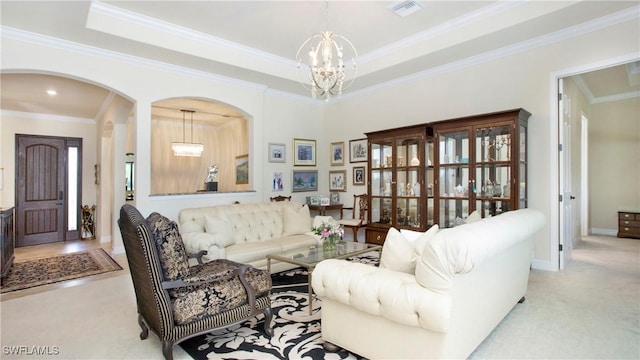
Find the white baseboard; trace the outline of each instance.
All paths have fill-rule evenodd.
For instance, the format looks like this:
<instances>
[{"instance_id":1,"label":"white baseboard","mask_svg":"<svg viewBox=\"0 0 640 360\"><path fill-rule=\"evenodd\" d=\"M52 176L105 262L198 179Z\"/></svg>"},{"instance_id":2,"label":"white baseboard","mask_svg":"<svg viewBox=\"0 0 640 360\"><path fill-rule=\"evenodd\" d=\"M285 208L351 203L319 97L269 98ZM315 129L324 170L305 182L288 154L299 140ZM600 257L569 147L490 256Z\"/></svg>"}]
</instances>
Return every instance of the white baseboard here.
<instances>
[{"instance_id":1,"label":"white baseboard","mask_svg":"<svg viewBox=\"0 0 640 360\"><path fill-rule=\"evenodd\" d=\"M533 259L531 265L532 268L537 270L552 271L557 271L559 270L557 265L555 265L550 261L546 261Z\"/></svg>"},{"instance_id":2,"label":"white baseboard","mask_svg":"<svg viewBox=\"0 0 640 360\"><path fill-rule=\"evenodd\" d=\"M611 229L595 228L591 228L590 231L591 234L596 235L615 236L617 236L617 229Z\"/></svg>"},{"instance_id":3,"label":"white baseboard","mask_svg":"<svg viewBox=\"0 0 640 360\"><path fill-rule=\"evenodd\" d=\"M108 243L112 241L111 238L111 236L102 236L100 237L100 241L101 245L103 243Z\"/></svg>"}]
</instances>

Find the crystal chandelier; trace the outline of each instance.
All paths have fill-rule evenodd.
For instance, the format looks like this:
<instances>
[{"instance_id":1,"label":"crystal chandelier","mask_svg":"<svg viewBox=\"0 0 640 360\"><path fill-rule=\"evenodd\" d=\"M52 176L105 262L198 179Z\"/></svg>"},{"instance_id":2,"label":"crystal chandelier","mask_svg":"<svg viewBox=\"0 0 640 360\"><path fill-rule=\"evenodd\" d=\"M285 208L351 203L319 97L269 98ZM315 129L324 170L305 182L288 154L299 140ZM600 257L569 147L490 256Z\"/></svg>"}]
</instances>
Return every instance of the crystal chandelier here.
<instances>
[{"instance_id":1,"label":"crystal chandelier","mask_svg":"<svg viewBox=\"0 0 640 360\"><path fill-rule=\"evenodd\" d=\"M304 73L307 66L309 71L305 80L301 82L304 87L310 90L313 98L324 97L324 101L329 101L332 95L337 96L341 95L343 90L349 87L355 79L357 71L356 61L357 55L357 51L351 42L343 36L325 30L308 38L299 48L296 55L296 60L298 65L298 69ZM345 65L345 58L351 64ZM305 61L305 56L308 56L307 63ZM309 49L307 53L305 49Z\"/></svg>"},{"instance_id":2,"label":"crystal chandelier","mask_svg":"<svg viewBox=\"0 0 640 360\"><path fill-rule=\"evenodd\" d=\"M181 110L183 114L183 137L182 142L172 142L172 149L175 156L181 156L200 157L204 149L203 144L190 142L189 143L185 142L185 130L186 112L190 113L191 117L191 141L193 141L193 113L196 111L190 110Z\"/></svg>"}]
</instances>

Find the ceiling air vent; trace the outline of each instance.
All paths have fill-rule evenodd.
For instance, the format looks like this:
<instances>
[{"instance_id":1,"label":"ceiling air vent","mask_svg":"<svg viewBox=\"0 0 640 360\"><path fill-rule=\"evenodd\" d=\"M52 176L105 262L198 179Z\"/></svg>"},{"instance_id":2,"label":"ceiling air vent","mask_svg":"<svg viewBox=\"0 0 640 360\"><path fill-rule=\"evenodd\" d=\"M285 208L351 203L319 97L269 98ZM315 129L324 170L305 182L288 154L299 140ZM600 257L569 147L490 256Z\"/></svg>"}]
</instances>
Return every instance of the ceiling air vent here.
<instances>
[{"instance_id":1,"label":"ceiling air vent","mask_svg":"<svg viewBox=\"0 0 640 360\"><path fill-rule=\"evenodd\" d=\"M403 0L392 5L391 8L394 13L402 17L404 17L420 10L421 6L415 1L411 0Z\"/></svg>"}]
</instances>

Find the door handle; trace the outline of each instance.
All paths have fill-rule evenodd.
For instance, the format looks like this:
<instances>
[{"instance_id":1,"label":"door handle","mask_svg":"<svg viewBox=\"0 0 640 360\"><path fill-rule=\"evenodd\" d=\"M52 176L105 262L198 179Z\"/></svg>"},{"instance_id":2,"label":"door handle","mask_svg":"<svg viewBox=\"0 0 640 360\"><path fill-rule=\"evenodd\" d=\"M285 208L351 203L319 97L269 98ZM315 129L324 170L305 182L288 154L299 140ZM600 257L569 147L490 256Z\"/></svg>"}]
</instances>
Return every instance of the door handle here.
<instances>
[{"instance_id":1,"label":"door handle","mask_svg":"<svg viewBox=\"0 0 640 360\"><path fill-rule=\"evenodd\" d=\"M58 200L63 200L63 195L64 197L63 191L59 191Z\"/></svg>"}]
</instances>

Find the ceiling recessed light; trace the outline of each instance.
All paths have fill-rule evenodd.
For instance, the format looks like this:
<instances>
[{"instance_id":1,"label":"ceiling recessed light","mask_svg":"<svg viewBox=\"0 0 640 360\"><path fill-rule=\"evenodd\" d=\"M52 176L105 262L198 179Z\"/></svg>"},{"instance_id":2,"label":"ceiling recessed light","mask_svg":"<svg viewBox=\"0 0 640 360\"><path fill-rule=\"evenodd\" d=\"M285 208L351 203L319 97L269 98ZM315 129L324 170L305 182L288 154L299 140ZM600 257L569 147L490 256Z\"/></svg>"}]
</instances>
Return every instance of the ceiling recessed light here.
<instances>
[{"instance_id":1,"label":"ceiling recessed light","mask_svg":"<svg viewBox=\"0 0 640 360\"><path fill-rule=\"evenodd\" d=\"M48 95L53 96L57 95L57 91L54 89L49 89L46 91Z\"/></svg>"}]
</instances>

